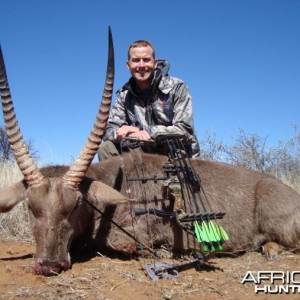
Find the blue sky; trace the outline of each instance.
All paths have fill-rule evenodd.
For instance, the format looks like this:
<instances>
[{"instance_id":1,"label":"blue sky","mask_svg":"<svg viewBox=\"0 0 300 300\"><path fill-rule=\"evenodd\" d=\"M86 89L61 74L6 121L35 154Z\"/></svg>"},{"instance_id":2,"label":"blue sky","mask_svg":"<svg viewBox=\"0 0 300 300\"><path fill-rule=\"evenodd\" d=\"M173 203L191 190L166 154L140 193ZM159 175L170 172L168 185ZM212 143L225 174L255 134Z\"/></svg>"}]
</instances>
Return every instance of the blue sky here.
<instances>
[{"instance_id":1,"label":"blue sky","mask_svg":"<svg viewBox=\"0 0 300 300\"><path fill-rule=\"evenodd\" d=\"M87 1L69 0L1 0L0 11L0 41L5 58L7 71L16 112L23 135L26 140L32 139L41 159L40 163L70 163L79 153L89 133L95 118L103 88L107 54L107 27L112 26L115 48L116 68L115 91L130 78L125 64L128 45L136 39L148 39L154 44L158 58L167 58L171 64L170 74L186 81L193 97L195 125L199 138L203 137L205 131L215 132L218 140L231 144L241 127L247 133L254 133L267 138L269 147L293 136L293 125L300 123L300 1L294 0L206 0L171 0L138 1L134 0ZM0 117L0 127L4 118Z\"/></svg>"}]
</instances>

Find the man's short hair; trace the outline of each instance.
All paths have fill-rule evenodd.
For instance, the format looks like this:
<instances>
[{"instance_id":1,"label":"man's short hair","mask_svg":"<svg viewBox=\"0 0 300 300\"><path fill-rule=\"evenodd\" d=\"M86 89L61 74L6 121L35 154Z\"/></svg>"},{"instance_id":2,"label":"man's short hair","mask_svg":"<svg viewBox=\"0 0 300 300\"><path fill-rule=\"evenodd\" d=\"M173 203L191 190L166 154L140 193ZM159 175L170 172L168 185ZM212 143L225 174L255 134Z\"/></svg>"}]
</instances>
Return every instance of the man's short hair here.
<instances>
[{"instance_id":1,"label":"man's short hair","mask_svg":"<svg viewBox=\"0 0 300 300\"><path fill-rule=\"evenodd\" d=\"M153 46L149 41L145 40L138 40L130 44L129 48L128 49L128 61L130 58L130 52L131 48L142 47L146 47L148 46L152 48L153 52L153 57L155 60L155 50Z\"/></svg>"}]
</instances>

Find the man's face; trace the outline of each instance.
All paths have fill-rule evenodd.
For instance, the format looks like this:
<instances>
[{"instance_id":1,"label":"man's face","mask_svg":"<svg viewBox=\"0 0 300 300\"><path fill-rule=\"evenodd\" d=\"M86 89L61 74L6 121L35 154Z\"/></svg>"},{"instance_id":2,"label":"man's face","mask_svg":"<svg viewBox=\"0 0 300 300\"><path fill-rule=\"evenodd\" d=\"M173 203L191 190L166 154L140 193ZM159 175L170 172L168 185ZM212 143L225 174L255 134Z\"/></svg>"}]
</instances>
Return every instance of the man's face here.
<instances>
[{"instance_id":1,"label":"man's face","mask_svg":"<svg viewBox=\"0 0 300 300\"><path fill-rule=\"evenodd\" d=\"M127 62L127 66L131 74L135 80L140 89L144 89L149 88L151 85L152 78L157 64L157 60L153 58L153 49L149 46L144 47L135 47L130 49L130 58Z\"/></svg>"}]
</instances>

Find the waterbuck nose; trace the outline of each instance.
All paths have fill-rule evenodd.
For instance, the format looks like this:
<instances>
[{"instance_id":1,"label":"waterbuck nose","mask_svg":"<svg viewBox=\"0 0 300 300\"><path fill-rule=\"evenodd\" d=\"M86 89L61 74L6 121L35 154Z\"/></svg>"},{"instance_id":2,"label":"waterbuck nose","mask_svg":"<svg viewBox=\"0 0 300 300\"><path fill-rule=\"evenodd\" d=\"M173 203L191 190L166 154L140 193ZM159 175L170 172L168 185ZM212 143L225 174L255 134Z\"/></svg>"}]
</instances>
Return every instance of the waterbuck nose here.
<instances>
[{"instance_id":1,"label":"waterbuck nose","mask_svg":"<svg viewBox=\"0 0 300 300\"><path fill-rule=\"evenodd\" d=\"M70 264L68 261L54 262L47 259L42 259L40 258L36 260L36 262L34 270L36 274L40 275L49 276L58 275L63 271L65 271L69 269L70 268Z\"/></svg>"}]
</instances>

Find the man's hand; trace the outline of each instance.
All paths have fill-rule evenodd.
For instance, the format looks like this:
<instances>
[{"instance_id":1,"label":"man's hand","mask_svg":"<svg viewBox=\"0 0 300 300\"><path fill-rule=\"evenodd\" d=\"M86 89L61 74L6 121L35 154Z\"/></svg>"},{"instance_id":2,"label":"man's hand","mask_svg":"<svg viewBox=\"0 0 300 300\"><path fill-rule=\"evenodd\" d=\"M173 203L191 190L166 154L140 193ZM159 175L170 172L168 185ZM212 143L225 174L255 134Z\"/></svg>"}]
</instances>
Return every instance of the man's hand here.
<instances>
[{"instance_id":1,"label":"man's hand","mask_svg":"<svg viewBox=\"0 0 300 300\"><path fill-rule=\"evenodd\" d=\"M123 140L125 137L136 132L139 132L139 128L132 126L124 125L122 126L116 130L116 139L119 141Z\"/></svg>"},{"instance_id":2,"label":"man's hand","mask_svg":"<svg viewBox=\"0 0 300 300\"><path fill-rule=\"evenodd\" d=\"M152 140L152 139L148 132L144 130L139 130L141 131L134 132L129 134L128 136L134 138L138 139L139 140Z\"/></svg>"}]
</instances>

